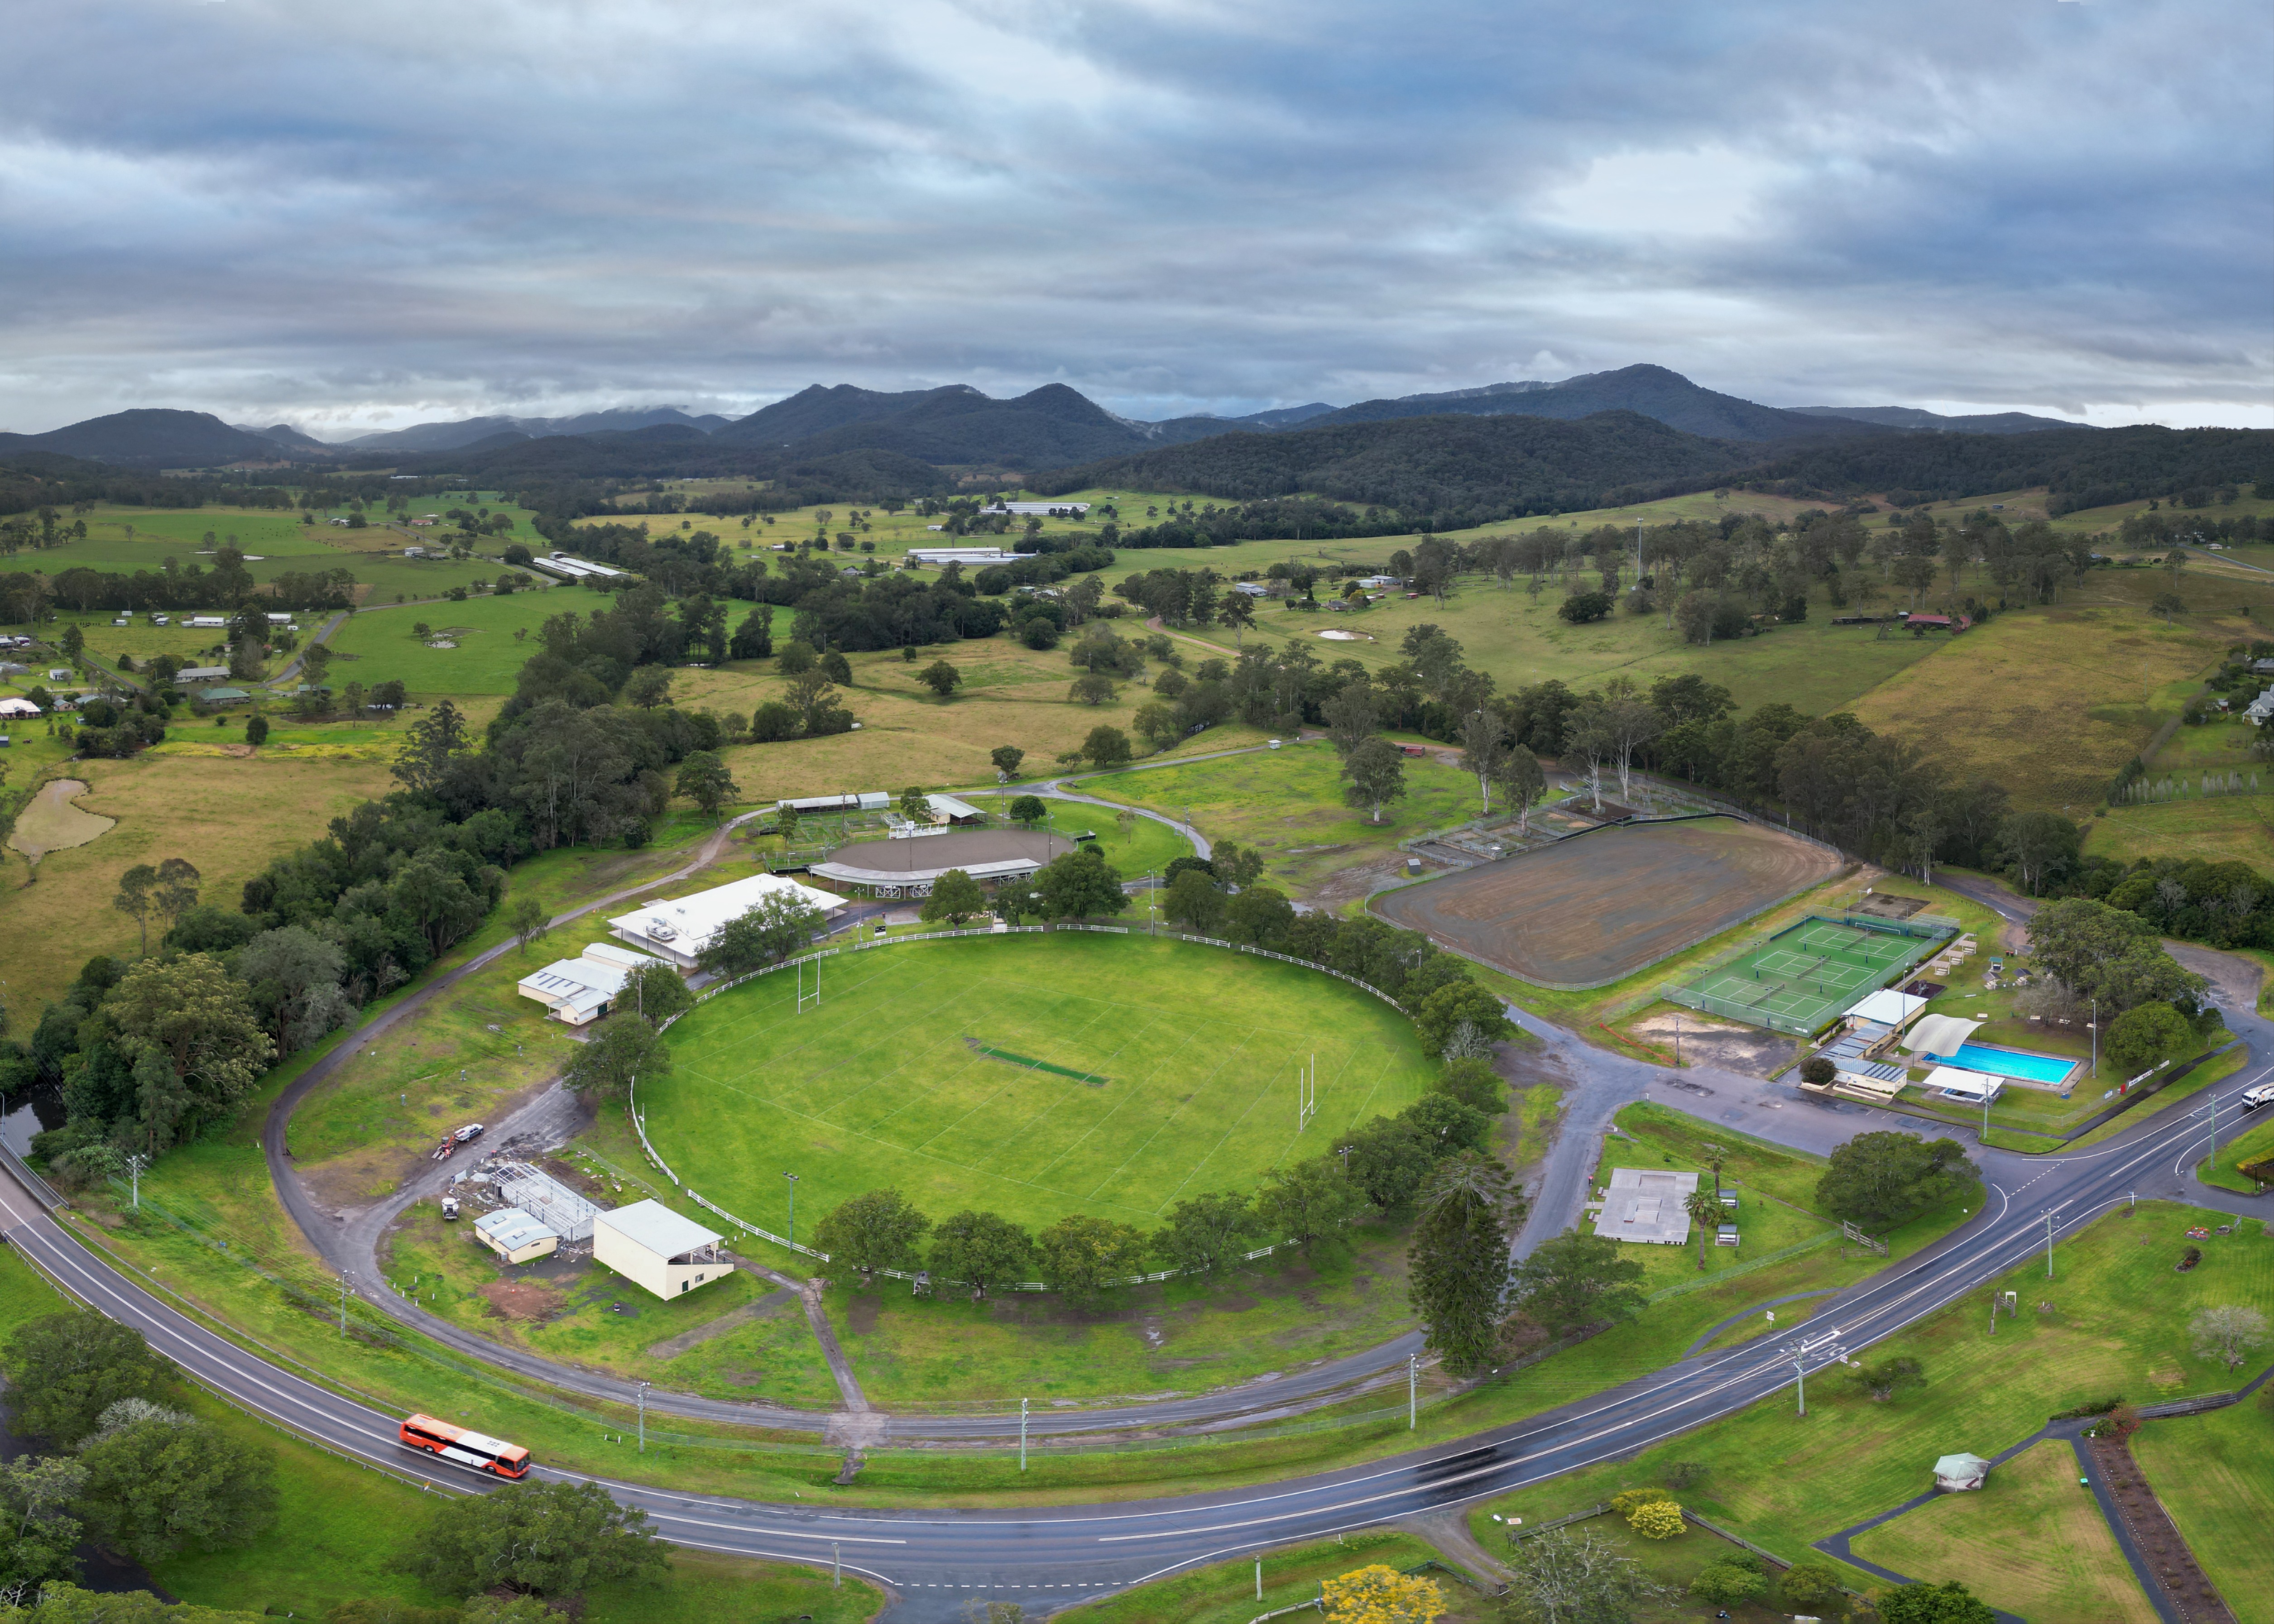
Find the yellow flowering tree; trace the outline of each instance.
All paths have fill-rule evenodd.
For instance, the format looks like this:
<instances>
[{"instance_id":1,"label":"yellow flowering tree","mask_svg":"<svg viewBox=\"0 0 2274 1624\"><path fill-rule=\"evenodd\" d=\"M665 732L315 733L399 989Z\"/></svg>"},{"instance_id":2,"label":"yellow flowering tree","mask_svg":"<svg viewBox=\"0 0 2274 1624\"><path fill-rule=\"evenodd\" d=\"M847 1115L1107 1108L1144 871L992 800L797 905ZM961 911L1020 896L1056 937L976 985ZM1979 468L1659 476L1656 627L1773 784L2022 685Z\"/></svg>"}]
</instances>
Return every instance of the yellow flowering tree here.
<instances>
[{"instance_id":1,"label":"yellow flowering tree","mask_svg":"<svg viewBox=\"0 0 2274 1624\"><path fill-rule=\"evenodd\" d=\"M1447 1611L1442 1596L1434 1582L1401 1574L1387 1565L1374 1564L1323 1582L1323 1612L1331 1624L1430 1624Z\"/></svg>"},{"instance_id":2,"label":"yellow flowering tree","mask_svg":"<svg viewBox=\"0 0 2274 1624\"><path fill-rule=\"evenodd\" d=\"M1653 1500L1637 1507L1629 1515L1630 1525L1638 1533L1653 1539L1660 1539L1681 1534L1685 1530L1680 1506L1673 1500Z\"/></svg>"}]
</instances>

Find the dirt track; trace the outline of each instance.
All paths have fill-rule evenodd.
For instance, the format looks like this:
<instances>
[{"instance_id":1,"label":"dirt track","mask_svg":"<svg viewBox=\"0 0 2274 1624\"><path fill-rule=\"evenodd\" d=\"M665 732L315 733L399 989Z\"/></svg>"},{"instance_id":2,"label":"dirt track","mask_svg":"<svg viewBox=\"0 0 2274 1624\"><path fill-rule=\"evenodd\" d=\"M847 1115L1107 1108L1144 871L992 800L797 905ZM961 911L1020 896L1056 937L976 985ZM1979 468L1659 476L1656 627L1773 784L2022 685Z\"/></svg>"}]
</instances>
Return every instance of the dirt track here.
<instances>
[{"instance_id":1,"label":"dirt track","mask_svg":"<svg viewBox=\"0 0 2274 1624\"><path fill-rule=\"evenodd\" d=\"M1424 931L1526 981L1585 986L1603 984L1639 970L1838 870L1836 857L1765 825L1718 817L1696 821L1612 828L1380 897L1374 910L1391 924Z\"/></svg>"}]
</instances>

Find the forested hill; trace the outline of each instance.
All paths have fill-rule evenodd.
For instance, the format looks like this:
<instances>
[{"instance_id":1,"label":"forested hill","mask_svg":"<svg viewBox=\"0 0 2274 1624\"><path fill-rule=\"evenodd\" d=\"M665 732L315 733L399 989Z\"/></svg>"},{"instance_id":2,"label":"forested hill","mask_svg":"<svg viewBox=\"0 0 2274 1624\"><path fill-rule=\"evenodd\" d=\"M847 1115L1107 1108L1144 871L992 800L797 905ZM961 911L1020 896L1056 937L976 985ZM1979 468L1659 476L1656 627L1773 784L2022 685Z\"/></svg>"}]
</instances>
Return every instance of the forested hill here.
<instances>
[{"instance_id":1,"label":"forested hill","mask_svg":"<svg viewBox=\"0 0 2274 1624\"><path fill-rule=\"evenodd\" d=\"M1770 407L1702 387L1669 368L1638 365L1550 383L1533 382L1365 402L1317 418L1313 426L1456 414L1487 416L1514 415L1576 420L1615 410L1633 411L1691 434L1735 441L1766 441L1875 436L1883 432L1875 425L1844 418L1823 418Z\"/></svg>"},{"instance_id":2,"label":"forested hill","mask_svg":"<svg viewBox=\"0 0 2274 1624\"><path fill-rule=\"evenodd\" d=\"M1181 491L1251 501L1302 492L1436 518L1440 529L1510 515L1577 511L1699 487L1746 460L1751 448L1691 435L1632 412L1612 410L1571 423L1545 417L1445 416L1263 432L1240 432L1031 477L1030 485L1041 494L1052 495L1094 486Z\"/></svg>"},{"instance_id":3,"label":"forested hill","mask_svg":"<svg viewBox=\"0 0 2274 1624\"><path fill-rule=\"evenodd\" d=\"M2259 483L2274 486L2274 431L2231 429L2172 430L2151 425L2108 429L2070 428L2023 434L1893 434L1783 452L1747 472L1747 479L1832 494L1886 493L1900 505L2044 486L2051 492L2050 512L2057 514L2119 502Z\"/></svg>"}]
</instances>

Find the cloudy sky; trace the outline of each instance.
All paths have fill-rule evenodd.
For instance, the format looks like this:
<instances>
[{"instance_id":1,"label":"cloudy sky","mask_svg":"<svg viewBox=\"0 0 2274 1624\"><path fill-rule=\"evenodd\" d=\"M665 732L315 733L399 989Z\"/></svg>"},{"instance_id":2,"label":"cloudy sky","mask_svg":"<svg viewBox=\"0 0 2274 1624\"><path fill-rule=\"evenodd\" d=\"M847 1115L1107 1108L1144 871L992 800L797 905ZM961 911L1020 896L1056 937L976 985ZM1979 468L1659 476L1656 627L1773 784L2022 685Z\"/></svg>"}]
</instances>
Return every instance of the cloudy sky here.
<instances>
[{"instance_id":1,"label":"cloudy sky","mask_svg":"<svg viewBox=\"0 0 2274 1624\"><path fill-rule=\"evenodd\" d=\"M1588 0L1349 4L1344 0L74 0L13 9L0 65L0 427L31 432L126 406L178 405L335 436L431 417L669 402L738 413L813 381L900 388L964 381L1000 395L1058 380L1140 417L1371 397L1660 362L1713 387L1776 404L1900 403L1959 411L2017 408L2095 421L2274 425L2274 9L2257 0Z\"/></svg>"}]
</instances>

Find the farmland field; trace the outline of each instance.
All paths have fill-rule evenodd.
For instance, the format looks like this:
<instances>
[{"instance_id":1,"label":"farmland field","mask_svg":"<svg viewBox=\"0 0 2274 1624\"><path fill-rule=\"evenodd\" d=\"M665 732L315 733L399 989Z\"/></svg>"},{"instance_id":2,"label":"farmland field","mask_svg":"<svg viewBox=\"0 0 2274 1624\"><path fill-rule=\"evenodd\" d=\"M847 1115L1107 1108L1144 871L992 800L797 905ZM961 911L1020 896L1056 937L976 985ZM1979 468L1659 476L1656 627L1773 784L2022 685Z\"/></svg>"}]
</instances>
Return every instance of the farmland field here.
<instances>
[{"instance_id":1,"label":"farmland field","mask_svg":"<svg viewBox=\"0 0 2274 1624\"><path fill-rule=\"evenodd\" d=\"M201 870L203 898L233 911L243 883L275 857L321 834L328 820L392 787L384 762L350 756L298 760L171 755L165 747L132 759L79 762L70 770L91 786L76 804L117 823L85 845L51 853L38 864L35 883L0 889L0 974L19 1019L34 1018L39 999L59 995L87 958L98 952L131 955L139 942L134 921L110 906L119 875L131 865L185 857ZM238 737L234 728L214 731L217 737ZM196 737L202 729L180 728L176 733Z\"/></svg>"},{"instance_id":2,"label":"farmland field","mask_svg":"<svg viewBox=\"0 0 2274 1624\"><path fill-rule=\"evenodd\" d=\"M682 1180L743 1217L766 1222L781 1209L784 1171L794 1171L813 1217L869 1188L892 1185L935 1218L970 1206L1039 1225L1080 1212L1148 1227L1177 1199L1218 1189L1251 1189L1266 1169L1316 1152L1339 1130L1402 1109L1420 1095L1427 1070L1409 1022L1386 1004L1314 970L1213 949L1137 936L1055 933L894 946L824 961L822 1007L797 1014L794 972L763 977L706 1003L670 1028L674 1071L639 1088L650 1139ZM1308 1132L1297 1132L1295 1071L1315 1054L1320 1110ZM1021 1058L1081 1075L1032 1070Z\"/></svg>"},{"instance_id":3,"label":"farmland field","mask_svg":"<svg viewBox=\"0 0 2274 1624\"><path fill-rule=\"evenodd\" d=\"M1384 894L1374 906L1391 924L1427 932L1525 981L1572 987L1604 986L1699 941L1835 873L1840 864L1831 854L1760 824L1717 819L1606 829L1534 852Z\"/></svg>"},{"instance_id":4,"label":"farmland field","mask_svg":"<svg viewBox=\"0 0 2274 1624\"><path fill-rule=\"evenodd\" d=\"M351 616L328 641L336 654L328 679L335 687L354 680L369 687L389 680L402 680L413 695L506 695L513 692L520 668L538 645L534 640L546 618L566 609L587 613L610 601L587 592L559 596L548 591L365 610ZM429 627L431 635L422 638L411 629L421 623Z\"/></svg>"},{"instance_id":5,"label":"farmland field","mask_svg":"<svg viewBox=\"0 0 2274 1624\"><path fill-rule=\"evenodd\" d=\"M2097 572L2069 604L2004 614L1944 645L1940 653L1880 682L1850 707L1867 726L1927 749L1954 778L1983 774L2005 785L2020 807L2065 808L2076 816L2101 800L2117 771L2182 704L2245 623L2204 614L2168 626L2122 595L2136 583Z\"/></svg>"},{"instance_id":6,"label":"farmland field","mask_svg":"<svg viewBox=\"0 0 2274 1624\"><path fill-rule=\"evenodd\" d=\"M1388 804L1378 825L1364 811L1344 806L1338 758L1329 746L1316 743L1180 765L1149 767L1083 779L1075 786L1083 793L1153 808L1193 823L1212 839L1231 839L1255 848L1266 857L1268 878L1305 894L1338 876L1362 876L1367 867L1391 861L1397 839L1464 822L1480 811L1474 779L1430 756L1406 760L1406 797Z\"/></svg>"},{"instance_id":7,"label":"farmland field","mask_svg":"<svg viewBox=\"0 0 2274 1624\"><path fill-rule=\"evenodd\" d=\"M2114 807L2086 825L2085 851L2127 861L2143 857L2195 859L2215 863L2236 860L2274 873L2274 784L2258 793L2135 806Z\"/></svg>"}]
</instances>

